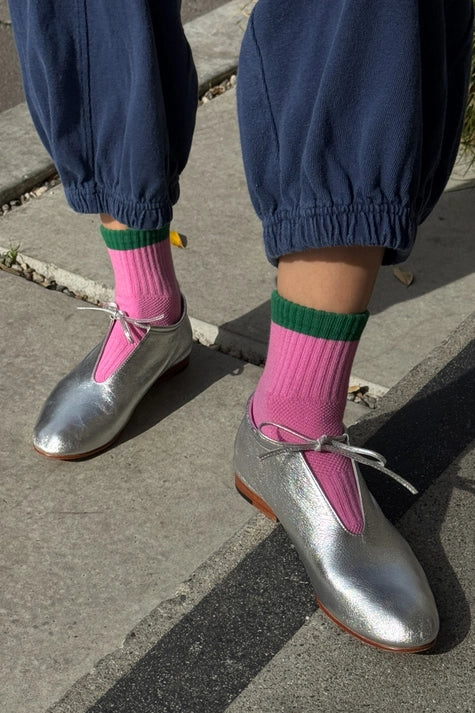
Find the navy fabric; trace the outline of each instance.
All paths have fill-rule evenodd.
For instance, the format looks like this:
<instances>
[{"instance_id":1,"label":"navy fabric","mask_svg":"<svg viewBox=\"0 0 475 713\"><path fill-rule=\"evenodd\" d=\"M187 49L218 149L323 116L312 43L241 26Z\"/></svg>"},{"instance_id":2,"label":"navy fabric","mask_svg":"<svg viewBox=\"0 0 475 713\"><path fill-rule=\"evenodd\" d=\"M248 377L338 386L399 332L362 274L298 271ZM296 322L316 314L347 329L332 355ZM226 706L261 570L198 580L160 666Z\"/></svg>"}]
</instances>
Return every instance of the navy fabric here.
<instances>
[{"instance_id":1,"label":"navy fabric","mask_svg":"<svg viewBox=\"0 0 475 713\"><path fill-rule=\"evenodd\" d=\"M386 246L385 263L405 260L413 246L417 225L427 216L444 188L454 162L461 131L470 66L473 0L334 0L328 1L295 0L291 3L273 0L259 0L250 20L242 48L239 68L238 103L243 155L250 194L257 213L263 222L266 252L273 263L282 255L314 247L363 245Z\"/></svg>"},{"instance_id":2,"label":"navy fabric","mask_svg":"<svg viewBox=\"0 0 475 713\"><path fill-rule=\"evenodd\" d=\"M418 224L427 216L443 190L453 164L460 136L469 75L473 6L469 0L258 0L246 31L239 64L238 105L244 162L251 198L263 224L267 255L274 264L281 255L314 247L349 245L386 246L385 263L404 260L412 248ZM157 229L170 221L178 193L178 177L188 158L196 111L196 74L180 21L180 0L115 0L107 3L87 0L9 0L29 105L38 131L56 163L70 204L79 212L104 212L135 229Z\"/></svg>"},{"instance_id":3,"label":"navy fabric","mask_svg":"<svg viewBox=\"0 0 475 713\"><path fill-rule=\"evenodd\" d=\"M35 125L61 176L69 203L77 212L106 213L135 229L152 229L161 227L172 219L172 205L179 199L178 176L186 164L191 144L198 98L195 67L182 28L180 16L181 0L114 0L108 3L92 0L10 0L10 10L22 67L26 95Z\"/></svg>"}]
</instances>

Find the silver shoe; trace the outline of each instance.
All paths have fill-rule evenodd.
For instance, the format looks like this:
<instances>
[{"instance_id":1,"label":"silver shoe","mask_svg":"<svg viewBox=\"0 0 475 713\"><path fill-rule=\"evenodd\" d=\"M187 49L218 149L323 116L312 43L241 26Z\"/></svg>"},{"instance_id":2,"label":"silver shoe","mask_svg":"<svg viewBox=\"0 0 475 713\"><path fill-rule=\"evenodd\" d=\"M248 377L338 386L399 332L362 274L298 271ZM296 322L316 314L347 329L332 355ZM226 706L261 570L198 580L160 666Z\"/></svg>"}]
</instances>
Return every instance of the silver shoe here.
<instances>
[{"instance_id":1,"label":"silver shoe","mask_svg":"<svg viewBox=\"0 0 475 713\"><path fill-rule=\"evenodd\" d=\"M184 368L188 363L192 345L192 332L186 309L186 304L183 299L183 313L179 322L171 326L152 326L153 320L132 320L112 303L105 308L97 308L111 313L112 321L110 329L104 341L93 349L78 366L59 382L46 401L34 430L33 443L36 450L43 455L68 460L89 456L108 447L120 433L137 405L155 381L172 375ZM110 332L116 320L120 321L127 337L133 341L127 324L135 324L145 329L146 333L136 348L118 370L103 383L97 383L94 379L95 371Z\"/></svg>"},{"instance_id":2,"label":"silver shoe","mask_svg":"<svg viewBox=\"0 0 475 713\"><path fill-rule=\"evenodd\" d=\"M330 618L348 632L364 642L385 650L412 653L423 651L433 646L438 632L439 620L435 601L423 570L406 541L385 517L365 484L355 460L371 465L393 477L414 492L413 486L386 468L384 459L375 452L350 446L347 435L336 438L324 436L316 441L307 440L302 446L303 436L284 428L301 442L296 444L274 441L262 433L263 424L257 429L253 424L247 411L236 436L234 462L236 474L236 488L244 497L271 519L281 522L305 566L314 589L319 606ZM330 504L302 454L306 450L319 450L339 453L351 458L360 495L364 524L363 533L355 535L347 530Z\"/></svg>"}]
</instances>

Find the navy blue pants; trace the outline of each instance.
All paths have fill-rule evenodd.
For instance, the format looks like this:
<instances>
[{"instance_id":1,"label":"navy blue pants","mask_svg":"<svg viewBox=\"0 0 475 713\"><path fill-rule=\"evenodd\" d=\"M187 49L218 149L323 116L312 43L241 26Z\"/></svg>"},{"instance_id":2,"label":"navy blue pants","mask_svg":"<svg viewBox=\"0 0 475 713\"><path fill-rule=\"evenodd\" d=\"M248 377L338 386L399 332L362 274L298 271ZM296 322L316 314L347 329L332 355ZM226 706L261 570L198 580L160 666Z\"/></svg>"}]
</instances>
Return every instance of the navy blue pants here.
<instances>
[{"instance_id":1,"label":"navy blue pants","mask_svg":"<svg viewBox=\"0 0 475 713\"><path fill-rule=\"evenodd\" d=\"M454 162L460 137L469 76L472 30L473 0L259 0L248 25L239 62L238 105L244 163L252 201L263 224L267 256L275 263L281 255L313 247L363 245L386 246L385 263L404 260L411 250L418 225L429 213L442 192ZM180 21L180 0L116 0L107 3L94 0L9 0L29 107L41 137L58 167L70 205L78 212L107 213L131 227L149 229L168 223L179 194L178 179L188 157L194 125L197 97L195 69Z\"/></svg>"}]
</instances>

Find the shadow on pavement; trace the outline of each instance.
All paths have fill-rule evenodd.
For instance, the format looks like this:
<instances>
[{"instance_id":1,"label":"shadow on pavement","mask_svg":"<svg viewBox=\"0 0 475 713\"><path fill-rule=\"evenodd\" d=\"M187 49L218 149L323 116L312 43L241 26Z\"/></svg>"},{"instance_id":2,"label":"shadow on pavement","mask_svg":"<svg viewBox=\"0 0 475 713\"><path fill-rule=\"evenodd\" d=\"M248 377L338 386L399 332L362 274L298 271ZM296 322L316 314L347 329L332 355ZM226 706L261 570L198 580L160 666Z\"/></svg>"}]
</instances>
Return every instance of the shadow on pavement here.
<instances>
[{"instance_id":1,"label":"shadow on pavement","mask_svg":"<svg viewBox=\"0 0 475 713\"><path fill-rule=\"evenodd\" d=\"M216 382L228 375L238 376L245 366L242 362L194 343L190 359L190 363L188 367L168 380L154 385L138 405L131 419L112 448L131 439L152 428L158 423L183 406L194 399Z\"/></svg>"},{"instance_id":2,"label":"shadow on pavement","mask_svg":"<svg viewBox=\"0 0 475 713\"><path fill-rule=\"evenodd\" d=\"M293 636L316 608L305 572L283 530L279 526L158 643L87 712L94 713L159 710L163 713L175 711L199 713L221 713ZM353 440L386 454L390 467L409 479L420 489L420 497L432 485L434 492L414 510L416 521L411 528L410 512L402 525L428 574L440 609L442 624L439 642L432 655L443 654L458 645L467 634L470 624L468 603L439 537L453 488L462 488L472 492L472 486L458 472L457 459L475 439L475 422L472 403L475 374L475 339L438 373L401 409L359 423L352 430ZM412 496L406 497L400 489L368 472L367 478L372 490L392 521L399 520L414 503Z\"/></svg>"},{"instance_id":3,"label":"shadow on pavement","mask_svg":"<svg viewBox=\"0 0 475 713\"><path fill-rule=\"evenodd\" d=\"M426 508L418 509L419 523L408 538L429 577L438 604L441 617L441 631L437 647L432 653L442 653L451 649L464 639L470 627L469 605L444 550L440 535L453 488L461 488L473 492L473 486L458 473L457 460L475 441L475 419L473 415L473 397L475 382L475 340L473 340L407 403L387 419L387 415L381 417L381 427L364 443L367 447L384 454L390 468L409 480L419 489L419 498L444 473ZM414 502L413 497L385 479L378 478L374 471L363 468L368 485L383 509L392 520L399 520ZM367 426L363 420L351 429L354 440L359 443ZM376 428L379 418L371 419L372 429Z\"/></svg>"},{"instance_id":4,"label":"shadow on pavement","mask_svg":"<svg viewBox=\"0 0 475 713\"><path fill-rule=\"evenodd\" d=\"M409 259L399 267L413 273L414 281L408 288L394 277L391 266L384 267L380 273L370 305L370 314L379 314L395 304L408 302L433 291L452 284L473 273L475 262L475 242L473 238L473 226L475 218L475 188L456 191L445 192L427 221L420 227L414 248Z\"/></svg>"}]
</instances>

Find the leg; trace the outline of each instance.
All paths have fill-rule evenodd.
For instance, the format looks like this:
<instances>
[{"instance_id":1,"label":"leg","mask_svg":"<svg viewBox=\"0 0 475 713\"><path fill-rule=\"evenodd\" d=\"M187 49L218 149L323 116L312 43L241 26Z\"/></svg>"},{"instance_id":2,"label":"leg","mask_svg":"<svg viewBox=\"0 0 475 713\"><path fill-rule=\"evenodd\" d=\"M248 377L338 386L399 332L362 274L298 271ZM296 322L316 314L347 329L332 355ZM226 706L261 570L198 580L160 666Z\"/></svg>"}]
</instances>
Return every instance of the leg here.
<instances>
[{"instance_id":1,"label":"leg","mask_svg":"<svg viewBox=\"0 0 475 713\"><path fill-rule=\"evenodd\" d=\"M349 375L358 341L368 316L366 311L380 263L404 260L412 248L417 226L432 207L448 177L458 144L470 56L471 3L465 0L453 3L405 0L401 3L339 0L335 3L296 1L291 18L282 3L260 0L250 21L241 54L238 94L243 153L251 198L263 222L267 257L278 266L278 290L272 296L272 322L267 363L236 440L235 459L238 489L257 506L280 519L304 561L323 609L354 635L377 646L393 650L422 651L433 643L439 624L431 591L416 559L371 500L355 463L361 454L347 448L342 421ZM458 91L458 102L449 100Z\"/></svg>"},{"instance_id":2,"label":"leg","mask_svg":"<svg viewBox=\"0 0 475 713\"><path fill-rule=\"evenodd\" d=\"M330 248L312 249L283 256L279 259L277 288L280 295L293 302L316 309L345 314L363 312L367 309L384 253L384 248L356 246L351 248ZM340 288L345 284L345 290Z\"/></svg>"},{"instance_id":3,"label":"leg","mask_svg":"<svg viewBox=\"0 0 475 713\"><path fill-rule=\"evenodd\" d=\"M178 198L178 179L189 154L197 104L196 73L180 20L180 0L141 0L132 4L123 0L108 6L72 0L61 3L11 0L11 11L29 105L40 136L55 161L70 205L78 212L102 213L102 230L116 278L116 304L110 310L114 322L106 338L51 394L35 427L34 446L43 454L61 458L75 458L105 448L123 427L137 402L154 381L185 363L191 348L191 332L174 270L168 237L172 206Z\"/></svg>"},{"instance_id":4,"label":"leg","mask_svg":"<svg viewBox=\"0 0 475 713\"><path fill-rule=\"evenodd\" d=\"M277 288L279 292L272 298L273 320L267 363L252 403L252 413L256 425L266 421L285 424L288 428L315 439L323 435L340 436L344 431L343 419L349 378L358 340L367 320L366 309L385 249L376 247L354 246L314 249L285 256L279 260ZM364 524L351 462L342 456L312 453L305 456L324 487L328 498L349 530L356 533L362 531ZM279 429L267 427L264 432L271 437L279 437ZM301 319L309 321L304 332L297 327Z\"/></svg>"}]
</instances>

